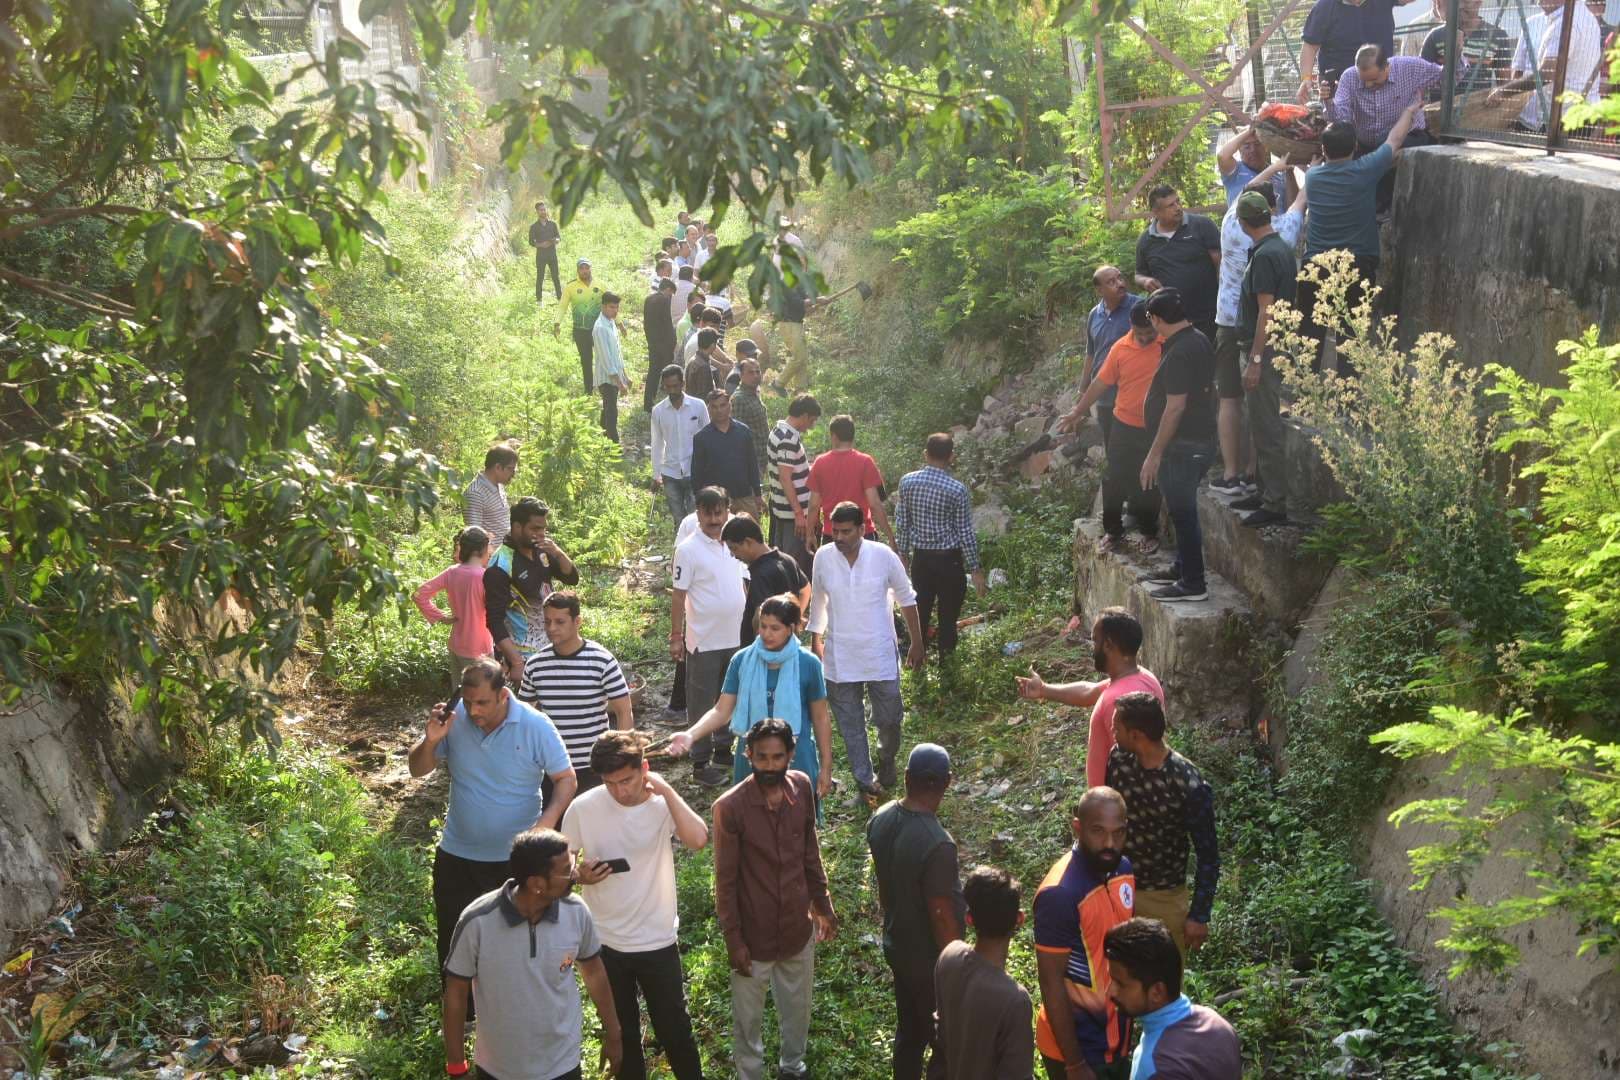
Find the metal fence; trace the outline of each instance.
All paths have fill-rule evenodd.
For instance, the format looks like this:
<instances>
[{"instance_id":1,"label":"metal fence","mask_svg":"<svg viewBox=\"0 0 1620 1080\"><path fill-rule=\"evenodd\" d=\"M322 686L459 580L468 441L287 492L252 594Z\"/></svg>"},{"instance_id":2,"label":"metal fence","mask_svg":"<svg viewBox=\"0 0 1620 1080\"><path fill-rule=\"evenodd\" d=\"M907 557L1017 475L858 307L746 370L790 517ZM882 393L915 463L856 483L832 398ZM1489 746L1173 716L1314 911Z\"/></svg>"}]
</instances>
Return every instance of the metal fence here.
<instances>
[{"instance_id":1,"label":"metal fence","mask_svg":"<svg viewBox=\"0 0 1620 1080\"><path fill-rule=\"evenodd\" d=\"M1185 145L1203 145L1245 125L1265 102L1300 100L1306 74L1299 69L1304 24L1316 0L1247 0L1236 5L1215 0L1140 0L1129 18L1111 25L1088 43L1096 83L1100 165L1108 215L1117 221L1141 216L1141 193L1162 180L1196 193L1192 176L1175 174ZM1448 67L1429 102L1428 129L1445 136L1620 156L1620 140L1592 128L1575 129L1562 122L1564 91L1578 92L1589 101L1620 90L1609 82L1607 57L1620 23L1620 0L1412 0L1394 9L1396 54L1429 58Z\"/></svg>"},{"instance_id":2,"label":"metal fence","mask_svg":"<svg viewBox=\"0 0 1620 1080\"><path fill-rule=\"evenodd\" d=\"M1591 103L1618 89L1610 85L1607 56L1618 35L1609 10L1620 6L1610 0L1447 0L1447 20L1427 38L1423 55L1446 61L1447 71L1433 105L1441 134L1458 138L1479 139L1555 150L1576 150L1620 156L1620 140L1594 127L1573 127L1564 121L1565 101L1570 94Z\"/></svg>"}]
</instances>

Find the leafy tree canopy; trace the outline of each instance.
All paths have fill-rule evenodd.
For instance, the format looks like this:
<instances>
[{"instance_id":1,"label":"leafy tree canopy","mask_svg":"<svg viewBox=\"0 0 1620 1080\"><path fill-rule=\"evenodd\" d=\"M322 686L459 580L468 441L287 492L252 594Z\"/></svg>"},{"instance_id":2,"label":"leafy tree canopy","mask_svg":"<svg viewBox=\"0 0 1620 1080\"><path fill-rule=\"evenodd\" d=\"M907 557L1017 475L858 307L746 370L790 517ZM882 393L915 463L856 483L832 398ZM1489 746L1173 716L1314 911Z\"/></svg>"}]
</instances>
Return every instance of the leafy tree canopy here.
<instances>
[{"instance_id":1,"label":"leafy tree canopy","mask_svg":"<svg viewBox=\"0 0 1620 1080\"><path fill-rule=\"evenodd\" d=\"M342 602L377 611L400 593L378 534L382 515L433 510L445 470L411 444L409 396L364 350L322 317L313 276L389 246L367 206L424 160L409 127L430 128L423 102L399 79L352 77L360 48L340 38L267 81L240 43L253 24L238 0L0 0L0 506L10 527L0 539L0 665L7 699L52 678L130 676L137 705L169 718L200 714L273 739L271 700L220 665L228 657L273 678L293 652L308 611L326 615ZM409 11L431 64L473 27L545 77L525 81L491 109L512 165L533 147L549 151L554 199L565 222L593 189L616 188L649 225L652 203L710 207L712 217L739 203L757 225L828 175L852 184L872 174L874 151L921 142L945 149L1012 113L953 45L979 21L1010 17L1006 0L951 6L915 0L750 3L745 1L409 0ZM743 269L755 298L807 273L791 248L777 255L769 232L757 232L710 263L722 276ZM201 642L172 633L190 614L230 597L236 614ZM573 102L586 70L606 73L610 105L602 119Z\"/></svg>"}]
</instances>

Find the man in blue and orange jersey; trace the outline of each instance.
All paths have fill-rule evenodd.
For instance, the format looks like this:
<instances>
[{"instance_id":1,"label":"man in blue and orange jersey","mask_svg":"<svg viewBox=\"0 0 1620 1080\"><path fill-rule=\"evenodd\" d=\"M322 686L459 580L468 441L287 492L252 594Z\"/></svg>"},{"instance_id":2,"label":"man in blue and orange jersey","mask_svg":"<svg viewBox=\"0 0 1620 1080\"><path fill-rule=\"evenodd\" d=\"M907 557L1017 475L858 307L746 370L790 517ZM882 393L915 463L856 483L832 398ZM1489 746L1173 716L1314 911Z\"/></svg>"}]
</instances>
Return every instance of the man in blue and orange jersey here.
<instances>
[{"instance_id":1,"label":"man in blue and orange jersey","mask_svg":"<svg viewBox=\"0 0 1620 1080\"><path fill-rule=\"evenodd\" d=\"M1135 886L1130 863L1122 854L1127 828L1127 807L1120 794L1107 786L1088 789L1075 808L1071 824L1076 844L1052 866L1035 895L1034 930L1042 1002L1037 1021L1037 1042L1049 1080L1087 1080L1126 1076L1130 1023L1108 997L1108 965L1102 944L1109 928L1132 918Z\"/></svg>"}]
</instances>

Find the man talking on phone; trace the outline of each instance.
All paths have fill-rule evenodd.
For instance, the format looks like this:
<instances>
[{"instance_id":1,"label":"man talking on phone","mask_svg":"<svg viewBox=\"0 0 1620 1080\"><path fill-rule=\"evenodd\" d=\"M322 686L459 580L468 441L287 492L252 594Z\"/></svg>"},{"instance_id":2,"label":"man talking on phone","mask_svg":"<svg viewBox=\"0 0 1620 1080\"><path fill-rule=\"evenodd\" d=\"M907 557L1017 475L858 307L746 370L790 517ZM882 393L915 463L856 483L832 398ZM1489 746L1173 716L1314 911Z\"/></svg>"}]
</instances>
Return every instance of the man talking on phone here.
<instances>
[{"instance_id":1,"label":"man talking on phone","mask_svg":"<svg viewBox=\"0 0 1620 1080\"><path fill-rule=\"evenodd\" d=\"M590 749L590 767L601 785L574 799L564 812L561 830L578 856L576 878L593 917L623 1041L620 1080L646 1080L637 994L645 998L654 1033L677 1080L703 1080L702 1066L684 996L684 976L677 941L677 895L672 836L690 850L701 850L709 841L705 823L662 776L649 770L640 736L635 731L609 730L598 736Z\"/></svg>"},{"instance_id":2,"label":"man talking on phone","mask_svg":"<svg viewBox=\"0 0 1620 1080\"><path fill-rule=\"evenodd\" d=\"M457 696L430 709L423 734L409 752L408 763L412 777L425 777L443 764L450 775L449 801L432 871L439 966L442 974L456 924L464 909L478 898L506 885L514 837L532 828L555 829L578 784L561 736L549 719L511 694L502 665L488 657L464 668ZM543 807L541 787L543 779L550 778L556 797Z\"/></svg>"}]
</instances>

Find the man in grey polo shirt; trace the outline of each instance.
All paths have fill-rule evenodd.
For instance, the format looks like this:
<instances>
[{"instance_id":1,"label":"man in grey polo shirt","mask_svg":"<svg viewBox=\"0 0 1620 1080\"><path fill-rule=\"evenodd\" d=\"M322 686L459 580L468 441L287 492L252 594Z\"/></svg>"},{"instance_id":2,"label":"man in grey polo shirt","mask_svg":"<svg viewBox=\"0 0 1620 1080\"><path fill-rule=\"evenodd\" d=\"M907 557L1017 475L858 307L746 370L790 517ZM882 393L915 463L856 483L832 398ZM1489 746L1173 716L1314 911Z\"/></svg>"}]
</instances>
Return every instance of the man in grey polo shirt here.
<instances>
[{"instance_id":1,"label":"man in grey polo shirt","mask_svg":"<svg viewBox=\"0 0 1620 1080\"><path fill-rule=\"evenodd\" d=\"M576 970L584 980L602 1024L602 1046L615 1074L622 1060L621 1033L592 918L584 902L572 896L573 866L565 836L551 829L535 829L519 834L512 843L509 863L512 876L504 885L470 903L457 922L444 970L443 1034L450 1076L466 1075L465 1027L469 990L477 986L479 1021L475 1052L479 1080L580 1080L583 1018Z\"/></svg>"}]
</instances>

